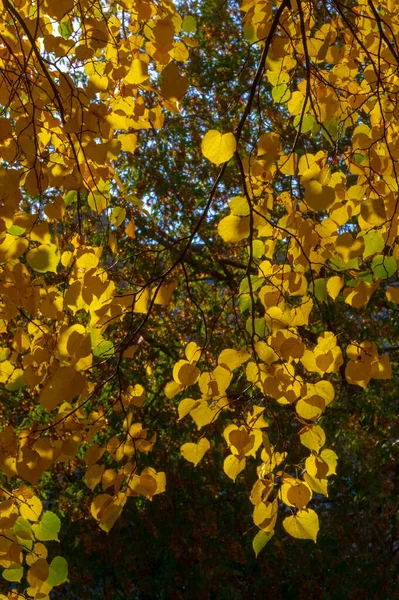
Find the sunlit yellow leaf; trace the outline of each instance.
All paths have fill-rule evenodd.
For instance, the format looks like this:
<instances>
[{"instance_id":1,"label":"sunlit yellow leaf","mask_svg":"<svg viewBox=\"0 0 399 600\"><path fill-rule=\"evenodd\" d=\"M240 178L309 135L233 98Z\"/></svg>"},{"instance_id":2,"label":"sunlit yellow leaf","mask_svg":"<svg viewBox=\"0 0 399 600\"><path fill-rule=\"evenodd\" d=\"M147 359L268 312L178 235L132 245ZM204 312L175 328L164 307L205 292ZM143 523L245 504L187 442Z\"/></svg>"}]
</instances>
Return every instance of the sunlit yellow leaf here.
<instances>
[{"instance_id":1,"label":"sunlit yellow leaf","mask_svg":"<svg viewBox=\"0 0 399 600\"><path fill-rule=\"evenodd\" d=\"M39 519L43 509L43 506L41 500L35 496L30 497L32 498L28 498L21 503L20 508L20 513L23 518L36 523Z\"/></svg>"},{"instance_id":2,"label":"sunlit yellow leaf","mask_svg":"<svg viewBox=\"0 0 399 600\"><path fill-rule=\"evenodd\" d=\"M234 215L229 215L221 220L218 225L218 232L219 234L225 242L232 243L238 242L248 237L250 233L250 222L249 217L238 217Z\"/></svg>"},{"instance_id":3,"label":"sunlit yellow leaf","mask_svg":"<svg viewBox=\"0 0 399 600\"><path fill-rule=\"evenodd\" d=\"M344 280L343 277L338 276L334 276L330 278L329 278L327 282L327 291L330 297L334 300L337 298L344 284Z\"/></svg>"},{"instance_id":4,"label":"sunlit yellow leaf","mask_svg":"<svg viewBox=\"0 0 399 600\"><path fill-rule=\"evenodd\" d=\"M312 493L310 488L305 482L291 478L286 478L283 483L280 489L280 497L283 502L289 506L293 506L299 509L303 509L312 498Z\"/></svg>"},{"instance_id":5,"label":"sunlit yellow leaf","mask_svg":"<svg viewBox=\"0 0 399 600\"><path fill-rule=\"evenodd\" d=\"M325 444L326 438L324 431L319 425L309 425L303 429L299 432L301 442L303 445L311 450L318 452L323 445Z\"/></svg>"},{"instance_id":6,"label":"sunlit yellow leaf","mask_svg":"<svg viewBox=\"0 0 399 600\"><path fill-rule=\"evenodd\" d=\"M236 149L236 140L233 133L222 134L215 130L209 130L203 139L201 145L201 149L204 156L214 164L219 165L230 160L233 156Z\"/></svg>"},{"instance_id":7,"label":"sunlit yellow leaf","mask_svg":"<svg viewBox=\"0 0 399 600\"><path fill-rule=\"evenodd\" d=\"M148 64L139 58L134 58L131 65L130 69L124 81L129 84L138 85L144 83L148 78Z\"/></svg>"},{"instance_id":8,"label":"sunlit yellow leaf","mask_svg":"<svg viewBox=\"0 0 399 600\"><path fill-rule=\"evenodd\" d=\"M304 539L310 539L316 542L317 536L319 529L319 520L317 514L311 509L304 510L299 510L295 515L287 517L283 521L283 526L288 534L295 538Z\"/></svg>"},{"instance_id":9,"label":"sunlit yellow leaf","mask_svg":"<svg viewBox=\"0 0 399 600\"><path fill-rule=\"evenodd\" d=\"M198 443L187 443L182 445L181 450L182 455L187 461L192 462L196 466L202 459L205 454L209 449L210 445L209 441L205 438L201 438Z\"/></svg>"},{"instance_id":10,"label":"sunlit yellow leaf","mask_svg":"<svg viewBox=\"0 0 399 600\"><path fill-rule=\"evenodd\" d=\"M226 475L234 481L242 470L244 470L246 465L246 460L247 459L243 458L242 459L232 454L228 456L224 459L223 469Z\"/></svg>"}]
</instances>

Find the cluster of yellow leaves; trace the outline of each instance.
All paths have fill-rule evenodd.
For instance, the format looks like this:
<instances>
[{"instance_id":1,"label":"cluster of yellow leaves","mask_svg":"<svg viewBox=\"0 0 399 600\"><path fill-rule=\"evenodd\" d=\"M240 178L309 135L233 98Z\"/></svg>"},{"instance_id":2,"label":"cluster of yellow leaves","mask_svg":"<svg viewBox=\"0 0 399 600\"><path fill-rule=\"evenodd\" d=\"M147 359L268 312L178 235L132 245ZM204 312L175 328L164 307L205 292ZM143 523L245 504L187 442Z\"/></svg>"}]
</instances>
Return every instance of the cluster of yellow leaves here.
<instances>
[{"instance_id":1,"label":"cluster of yellow leaves","mask_svg":"<svg viewBox=\"0 0 399 600\"><path fill-rule=\"evenodd\" d=\"M120 294L103 263L103 247L85 242L80 222L77 229L72 216L91 215L95 224L108 222L110 248L116 254L118 237L136 238L132 206L140 211L140 200L127 195L114 166L122 152L134 154L140 130L162 128L165 111L180 112L180 103L189 85L183 71L196 27L194 17L181 17L170 0L154 3L138 0L110 3L39 0L35 2L0 2L0 104L2 108L0 127L0 382L8 391L17 393L25 387L32 407L38 404L44 409L42 420L22 429L6 424L0 432L0 467L10 483L16 478L35 485L54 464L72 461L85 443L86 484L92 492L100 484L104 493L95 496L90 510L102 529L108 531L119 516L128 496L141 495L149 499L165 490L165 474L150 468L139 468L138 453L150 453L157 438L145 429L137 416L145 400L145 390L140 384L130 385L109 402L124 423L119 436L112 437L102 449L92 441L107 424L107 408L92 409L90 403L101 388L98 367L117 353L109 332L129 314L146 314L150 303L166 308L178 283L175 279L156 286L135 285ZM59 520L49 512L42 514L42 502L23 485L0 503L1 550L0 562L5 580L20 583L24 569L28 584L26 596L45 600L53 587L67 580L65 560L57 557L49 564L43 541L57 539ZM122 356L132 357L138 348L135 339L121 351Z\"/></svg>"},{"instance_id":2,"label":"cluster of yellow leaves","mask_svg":"<svg viewBox=\"0 0 399 600\"><path fill-rule=\"evenodd\" d=\"M250 498L255 507L254 521L263 531L253 540L256 554L273 535L279 500L296 512L283 520L284 529L294 537L317 539L318 515L306 506L314 493L327 495L327 478L335 472L336 457L332 450L321 450L326 436L317 422L335 396L333 382L344 373L348 383L366 388L371 379L389 379L392 375L388 353L380 355L375 342L347 340L340 326L327 316L334 305L347 305L348 314L366 310L373 295L385 290L387 301L399 304L398 287L385 287L390 279L399 275L397 238L399 227L397 162L399 158L399 106L394 97L398 87L397 57L392 47L399 32L398 12L389 0L374 5L366 2L355 3L349 18L345 9L334 11L320 27L315 14L304 2L283 2L275 12L269 1L244 0L241 7L247 41L269 47L263 71L278 110L269 109L274 131L263 132L249 158L234 135L209 131L201 142L203 155L215 164L225 163L237 152L243 165L245 178L241 174L243 194L229 201L230 214L218 222L218 233L225 243L237 246L238 257L247 256L247 270L241 281L237 304L246 321L251 359L245 367L248 383L281 405L294 405L297 419L301 423L300 442L313 453L305 461L303 481L282 470L271 476L274 467L286 458L272 450L263 432L238 422L225 428L224 436L231 451L224 464L225 473L234 480L246 465L246 456L254 456L262 445L263 466ZM292 149L282 142L285 130L279 111L287 117L297 133ZM196 418L201 402L210 411L203 400L183 400L178 411ZM324 138L324 148L313 153L307 149ZM281 483L277 496L269 500L277 480ZM343 153L334 156L341 143L349 145ZM197 370L195 380L185 382L191 386L203 378ZM312 327L325 330L316 339ZM371 57L376 54L379 58L378 71ZM272 464L274 453L278 456L271 470L263 465ZM341 142L341 137L350 133L350 142ZM270 185L278 176L279 186ZM303 140L311 137L309 147ZM222 388L228 401L227 387ZM208 417L201 425L212 422ZM215 373L215 380L224 379Z\"/></svg>"}]
</instances>

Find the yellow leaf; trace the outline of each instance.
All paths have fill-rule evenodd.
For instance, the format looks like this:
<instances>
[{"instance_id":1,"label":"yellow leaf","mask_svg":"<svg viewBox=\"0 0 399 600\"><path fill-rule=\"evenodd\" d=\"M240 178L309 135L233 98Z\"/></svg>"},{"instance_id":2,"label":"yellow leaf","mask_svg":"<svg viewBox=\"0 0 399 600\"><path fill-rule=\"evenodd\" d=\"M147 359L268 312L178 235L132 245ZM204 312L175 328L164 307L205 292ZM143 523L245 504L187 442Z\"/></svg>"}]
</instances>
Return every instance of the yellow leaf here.
<instances>
[{"instance_id":1,"label":"yellow leaf","mask_svg":"<svg viewBox=\"0 0 399 600\"><path fill-rule=\"evenodd\" d=\"M189 15L186 15L183 20L181 29L186 33L192 33L196 31L196 21L194 17Z\"/></svg>"},{"instance_id":2,"label":"yellow leaf","mask_svg":"<svg viewBox=\"0 0 399 600\"><path fill-rule=\"evenodd\" d=\"M312 492L309 486L304 482L291 478L286 478L280 489L280 498L286 505L295 507L302 510L312 498Z\"/></svg>"},{"instance_id":3,"label":"yellow leaf","mask_svg":"<svg viewBox=\"0 0 399 600\"><path fill-rule=\"evenodd\" d=\"M344 280L343 277L338 276L334 276L330 278L329 278L326 285L327 291L330 297L334 300L337 298L344 284Z\"/></svg>"},{"instance_id":4,"label":"yellow leaf","mask_svg":"<svg viewBox=\"0 0 399 600\"><path fill-rule=\"evenodd\" d=\"M132 62L130 69L127 75L123 81L128 84L138 85L144 83L148 78L148 64L139 58L135 58Z\"/></svg>"},{"instance_id":5,"label":"yellow leaf","mask_svg":"<svg viewBox=\"0 0 399 600\"><path fill-rule=\"evenodd\" d=\"M315 395L304 399L300 399L297 403L295 408L298 415L304 419L310 420L317 418L321 415L325 408L326 404L323 398L317 395Z\"/></svg>"},{"instance_id":6,"label":"yellow leaf","mask_svg":"<svg viewBox=\"0 0 399 600\"><path fill-rule=\"evenodd\" d=\"M236 140L233 133L222 134L215 130L209 130L202 141L201 149L204 156L213 163L217 165L227 162L232 158L236 150Z\"/></svg>"},{"instance_id":7,"label":"yellow leaf","mask_svg":"<svg viewBox=\"0 0 399 600\"><path fill-rule=\"evenodd\" d=\"M162 76L163 80L160 89L162 97L168 101L178 101L184 96L188 89L189 85L187 78L181 75L177 66L173 63L169 63L162 72Z\"/></svg>"},{"instance_id":8,"label":"yellow leaf","mask_svg":"<svg viewBox=\"0 0 399 600\"><path fill-rule=\"evenodd\" d=\"M146 314L148 309L149 295L150 297L149 291L146 287L136 294L135 299L134 308L134 312L144 314Z\"/></svg>"},{"instance_id":9,"label":"yellow leaf","mask_svg":"<svg viewBox=\"0 0 399 600\"><path fill-rule=\"evenodd\" d=\"M193 443L187 443L182 445L181 450L182 455L187 461L192 462L196 467L210 447L209 441L205 438L201 438L201 440L197 444Z\"/></svg>"},{"instance_id":10,"label":"yellow leaf","mask_svg":"<svg viewBox=\"0 0 399 600\"><path fill-rule=\"evenodd\" d=\"M179 360L175 365L173 371L173 377L175 382L185 387L192 385L196 382L199 376L200 372L196 365L184 360Z\"/></svg>"},{"instance_id":11,"label":"yellow leaf","mask_svg":"<svg viewBox=\"0 0 399 600\"><path fill-rule=\"evenodd\" d=\"M322 185L319 181L315 180L311 180L304 183L305 195L304 194L305 202L314 210L324 210L330 207L334 203L335 199L335 190L331 187L327 185Z\"/></svg>"},{"instance_id":12,"label":"yellow leaf","mask_svg":"<svg viewBox=\"0 0 399 600\"><path fill-rule=\"evenodd\" d=\"M261 502L255 506L253 514L253 520L255 524L264 531L272 531L274 528L276 522L278 510L278 503L276 499L272 502Z\"/></svg>"},{"instance_id":13,"label":"yellow leaf","mask_svg":"<svg viewBox=\"0 0 399 600\"><path fill-rule=\"evenodd\" d=\"M189 398L185 398L179 403L178 412L179 416L179 420L183 419L186 415L190 413L192 409L199 405L200 401Z\"/></svg>"},{"instance_id":14,"label":"yellow leaf","mask_svg":"<svg viewBox=\"0 0 399 600\"><path fill-rule=\"evenodd\" d=\"M33 496L20 503L20 513L23 518L36 523L39 519L43 509L42 503L38 497Z\"/></svg>"},{"instance_id":15,"label":"yellow leaf","mask_svg":"<svg viewBox=\"0 0 399 600\"><path fill-rule=\"evenodd\" d=\"M137 135L133 133L128 133L130 134L119 134L118 139L121 143L121 147L122 151L131 153L133 154L135 150L137 142Z\"/></svg>"},{"instance_id":16,"label":"yellow leaf","mask_svg":"<svg viewBox=\"0 0 399 600\"><path fill-rule=\"evenodd\" d=\"M62 331L58 338L58 349L59 357L64 360L68 360L70 358L81 358L90 354L91 350L90 335L86 334L86 330L84 326L80 324L77 324Z\"/></svg>"},{"instance_id":17,"label":"yellow leaf","mask_svg":"<svg viewBox=\"0 0 399 600\"><path fill-rule=\"evenodd\" d=\"M121 207L116 207L112 209L109 219L111 223L112 224L116 227L119 227L123 222L126 216L126 212L125 208Z\"/></svg>"},{"instance_id":18,"label":"yellow leaf","mask_svg":"<svg viewBox=\"0 0 399 600\"><path fill-rule=\"evenodd\" d=\"M51 244L47 245L42 245L29 251L26 255L26 260L29 266L34 270L41 273L50 272L56 273L58 264L60 260L60 255L56 246Z\"/></svg>"},{"instance_id":19,"label":"yellow leaf","mask_svg":"<svg viewBox=\"0 0 399 600\"><path fill-rule=\"evenodd\" d=\"M371 377L372 370L370 362L367 362L350 360L346 366L345 371L345 376L349 384L357 385L365 389L370 381Z\"/></svg>"},{"instance_id":20,"label":"yellow leaf","mask_svg":"<svg viewBox=\"0 0 399 600\"><path fill-rule=\"evenodd\" d=\"M288 534L295 538L302 539L312 539L315 543L319 529L319 520L317 514L311 509L307 509L305 510L299 510L295 515L287 517L283 521L283 526Z\"/></svg>"},{"instance_id":21,"label":"yellow leaf","mask_svg":"<svg viewBox=\"0 0 399 600\"><path fill-rule=\"evenodd\" d=\"M336 474L336 469L338 458L334 451L333 451L329 449L326 449L321 452L321 458L326 462L329 467L328 476L333 475L331 474Z\"/></svg>"},{"instance_id":22,"label":"yellow leaf","mask_svg":"<svg viewBox=\"0 0 399 600\"><path fill-rule=\"evenodd\" d=\"M308 473L304 473L303 477L306 482L313 491L319 494L325 495L327 498L328 494L328 480L326 479L318 479L311 477Z\"/></svg>"},{"instance_id":23,"label":"yellow leaf","mask_svg":"<svg viewBox=\"0 0 399 600\"><path fill-rule=\"evenodd\" d=\"M220 354L218 358L218 365L226 365L231 372L240 366L250 358L250 353L246 350L225 349Z\"/></svg>"},{"instance_id":24,"label":"yellow leaf","mask_svg":"<svg viewBox=\"0 0 399 600\"><path fill-rule=\"evenodd\" d=\"M246 459L242 457L242 459L232 454L227 457L224 461L223 469L226 475L234 481L241 471L245 468L246 464Z\"/></svg>"},{"instance_id":25,"label":"yellow leaf","mask_svg":"<svg viewBox=\"0 0 399 600\"><path fill-rule=\"evenodd\" d=\"M204 426L212 422L218 413L218 408L216 407L212 409L206 400L199 400L193 408L190 413L190 415L196 424L198 429L200 429Z\"/></svg>"},{"instance_id":26,"label":"yellow leaf","mask_svg":"<svg viewBox=\"0 0 399 600\"><path fill-rule=\"evenodd\" d=\"M323 445L325 444L326 438L324 431L320 426L316 425L308 425L299 433L301 442L303 445L311 450L318 452Z\"/></svg>"},{"instance_id":27,"label":"yellow leaf","mask_svg":"<svg viewBox=\"0 0 399 600\"><path fill-rule=\"evenodd\" d=\"M185 350L185 353L186 357L189 362L197 362L200 358L202 350L201 349L195 342L190 342L187 346Z\"/></svg>"},{"instance_id":28,"label":"yellow leaf","mask_svg":"<svg viewBox=\"0 0 399 600\"><path fill-rule=\"evenodd\" d=\"M157 292L154 300L154 304L166 307L170 302L173 293L177 286L178 282L179 281L175 280L169 283L161 285Z\"/></svg>"},{"instance_id":29,"label":"yellow leaf","mask_svg":"<svg viewBox=\"0 0 399 600\"><path fill-rule=\"evenodd\" d=\"M249 217L243 217L243 218L233 215L229 215L221 220L218 225L218 232L219 234L225 242L232 243L238 242L248 237L250 233L250 221Z\"/></svg>"},{"instance_id":30,"label":"yellow leaf","mask_svg":"<svg viewBox=\"0 0 399 600\"><path fill-rule=\"evenodd\" d=\"M85 475L85 482L88 487L93 491L97 485L101 482L102 476L105 468L104 465L94 464L87 471Z\"/></svg>"}]
</instances>

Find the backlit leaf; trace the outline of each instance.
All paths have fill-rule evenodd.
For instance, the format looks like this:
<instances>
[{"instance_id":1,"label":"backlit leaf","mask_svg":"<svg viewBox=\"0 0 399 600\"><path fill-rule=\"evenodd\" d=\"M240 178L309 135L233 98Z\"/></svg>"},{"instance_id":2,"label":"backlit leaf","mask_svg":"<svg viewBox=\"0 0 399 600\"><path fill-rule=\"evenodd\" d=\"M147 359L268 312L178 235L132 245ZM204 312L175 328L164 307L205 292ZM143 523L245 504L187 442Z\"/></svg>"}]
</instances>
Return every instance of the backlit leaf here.
<instances>
[{"instance_id":1,"label":"backlit leaf","mask_svg":"<svg viewBox=\"0 0 399 600\"><path fill-rule=\"evenodd\" d=\"M284 528L288 534L295 538L304 539L310 539L316 542L317 536L319 529L319 520L317 514L311 509L304 510L300 510L294 515L285 518L282 523Z\"/></svg>"},{"instance_id":2,"label":"backlit leaf","mask_svg":"<svg viewBox=\"0 0 399 600\"><path fill-rule=\"evenodd\" d=\"M203 155L214 164L219 165L230 160L233 156L236 149L236 141L233 133L222 134L215 130L209 130L202 141L201 148Z\"/></svg>"}]
</instances>

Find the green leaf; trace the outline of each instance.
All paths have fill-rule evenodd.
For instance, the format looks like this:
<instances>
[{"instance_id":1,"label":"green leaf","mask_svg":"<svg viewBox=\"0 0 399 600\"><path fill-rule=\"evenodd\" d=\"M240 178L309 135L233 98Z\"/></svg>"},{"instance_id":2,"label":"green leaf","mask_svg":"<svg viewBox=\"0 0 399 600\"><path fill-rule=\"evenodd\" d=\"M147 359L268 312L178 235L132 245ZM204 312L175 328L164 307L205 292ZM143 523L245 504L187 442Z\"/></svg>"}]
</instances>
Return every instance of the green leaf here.
<instances>
[{"instance_id":1,"label":"green leaf","mask_svg":"<svg viewBox=\"0 0 399 600\"><path fill-rule=\"evenodd\" d=\"M114 344L110 341L104 339L97 344L97 345L92 348L92 352L94 356L99 357L101 357L112 356L114 352Z\"/></svg>"},{"instance_id":2,"label":"green leaf","mask_svg":"<svg viewBox=\"0 0 399 600\"><path fill-rule=\"evenodd\" d=\"M301 123L301 133L307 133L311 131L316 124L316 120L314 116L309 114L305 114L301 121L301 115L297 115L294 120L294 125L297 129L298 128L300 123Z\"/></svg>"},{"instance_id":3,"label":"green leaf","mask_svg":"<svg viewBox=\"0 0 399 600\"><path fill-rule=\"evenodd\" d=\"M14 224L12 226L7 229L8 233L15 236L19 236L25 233L26 229Z\"/></svg>"},{"instance_id":4,"label":"green leaf","mask_svg":"<svg viewBox=\"0 0 399 600\"><path fill-rule=\"evenodd\" d=\"M20 582L23 575L23 567L15 563L12 563L11 566L4 570L2 574L3 578L7 581L12 582Z\"/></svg>"},{"instance_id":5,"label":"green leaf","mask_svg":"<svg viewBox=\"0 0 399 600\"><path fill-rule=\"evenodd\" d=\"M75 190L70 190L64 194L63 199L66 206L68 206L72 204L77 198L77 191Z\"/></svg>"},{"instance_id":6,"label":"green leaf","mask_svg":"<svg viewBox=\"0 0 399 600\"><path fill-rule=\"evenodd\" d=\"M354 159L357 165L358 164L362 164L366 158L363 154L357 153L354 154Z\"/></svg>"},{"instance_id":7,"label":"green leaf","mask_svg":"<svg viewBox=\"0 0 399 600\"><path fill-rule=\"evenodd\" d=\"M49 575L46 583L54 587L60 585L66 581L68 576L68 563L63 557L57 556L52 561L50 565L49 571Z\"/></svg>"},{"instance_id":8,"label":"green leaf","mask_svg":"<svg viewBox=\"0 0 399 600\"><path fill-rule=\"evenodd\" d=\"M265 279L263 277L261 278L256 277L258 276L251 275L250 278L252 290L252 292L254 292L261 287L265 283ZM246 277L241 281L240 288L240 294L244 294L249 292L250 290L249 282L248 277Z\"/></svg>"},{"instance_id":9,"label":"green leaf","mask_svg":"<svg viewBox=\"0 0 399 600\"><path fill-rule=\"evenodd\" d=\"M381 255L376 255L373 260L371 266L375 279L387 279L391 277L396 271L397 267L396 259L392 256L388 257Z\"/></svg>"},{"instance_id":10,"label":"green leaf","mask_svg":"<svg viewBox=\"0 0 399 600\"><path fill-rule=\"evenodd\" d=\"M182 24L182 31L186 33L192 33L196 31L196 21L194 17L188 15L184 17Z\"/></svg>"},{"instance_id":11,"label":"green leaf","mask_svg":"<svg viewBox=\"0 0 399 600\"><path fill-rule=\"evenodd\" d=\"M252 301L250 295L251 294L240 294L238 301L238 306L241 313L243 313L247 310L252 306Z\"/></svg>"},{"instance_id":12,"label":"green leaf","mask_svg":"<svg viewBox=\"0 0 399 600\"><path fill-rule=\"evenodd\" d=\"M318 301L323 302L327 302L328 300L328 295L326 286L327 282L327 280L323 278L318 278L311 282L310 288L312 289L312 292Z\"/></svg>"},{"instance_id":13,"label":"green leaf","mask_svg":"<svg viewBox=\"0 0 399 600\"><path fill-rule=\"evenodd\" d=\"M39 524L34 524L32 527L34 532L37 539L41 541L46 541L53 540L58 541L58 534L60 530L61 526L61 522L57 515L50 511L44 513L42 518Z\"/></svg>"},{"instance_id":14,"label":"green leaf","mask_svg":"<svg viewBox=\"0 0 399 600\"><path fill-rule=\"evenodd\" d=\"M73 27L71 22L69 19L59 23L58 30L61 36L65 39L69 39L71 36L73 32Z\"/></svg>"},{"instance_id":15,"label":"green leaf","mask_svg":"<svg viewBox=\"0 0 399 600\"><path fill-rule=\"evenodd\" d=\"M365 248L363 254L364 259L377 253L379 253L383 250L385 246L385 242L383 237L379 231L375 230L371 230L364 234L363 239L365 244Z\"/></svg>"},{"instance_id":16,"label":"green leaf","mask_svg":"<svg viewBox=\"0 0 399 600\"><path fill-rule=\"evenodd\" d=\"M254 318L254 327L255 331L254 332L260 339L264 339L267 334L269 329L266 322L263 318ZM246 331L251 335L253 335L253 328L252 315L246 320Z\"/></svg>"},{"instance_id":17,"label":"green leaf","mask_svg":"<svg viewBox=\"0 0 399 600\"><path fill-rule=\"evenodd\" d=\"M291 95L291 93L286 83L280 83L282 84L278 84L273 88L272 93L272 97L275 102L279 104L285 103L286 102L290 99Z\"/></svg>"},{"instance_id":18,"label":"green leaf","mask_svg":"<svg viewBox=\"0 0 399 600\"><path fill-rule=\"evenodd\" d=\"M273 530L270 532L266 532L262 530L260 530L253 539L252 546L254 550L256 558L260 552L264 547L272 538L274 535L275 531Z\"/></svg>"}]
</instances>

